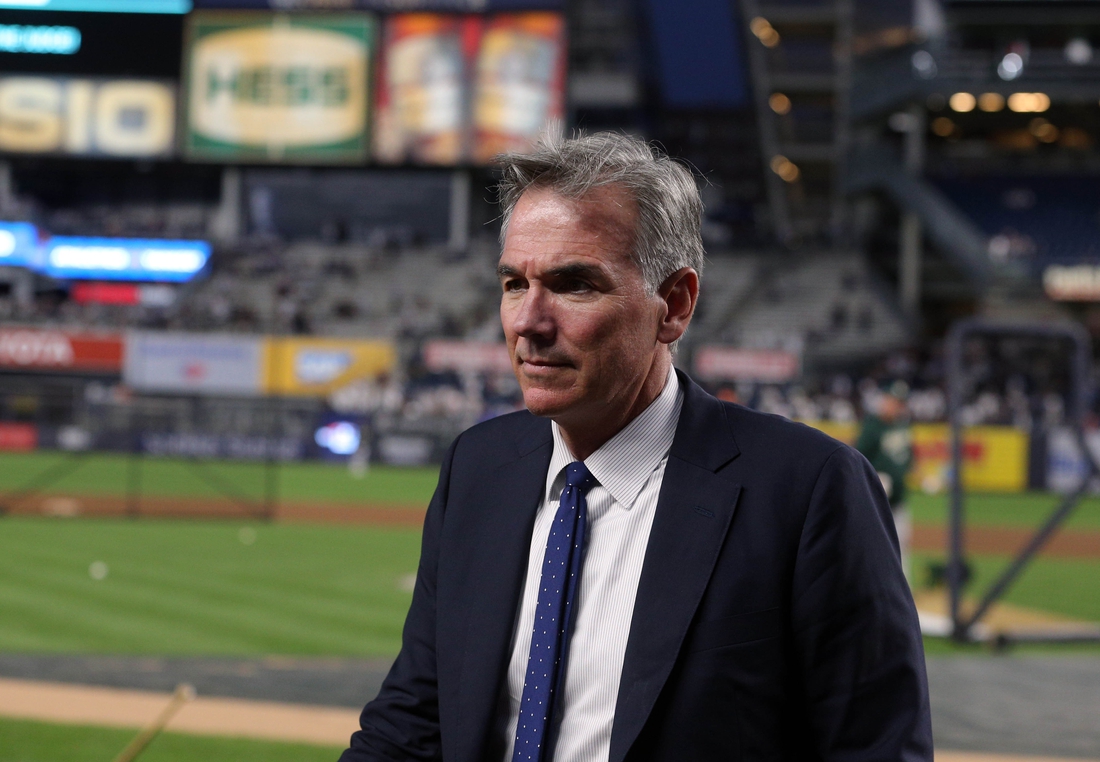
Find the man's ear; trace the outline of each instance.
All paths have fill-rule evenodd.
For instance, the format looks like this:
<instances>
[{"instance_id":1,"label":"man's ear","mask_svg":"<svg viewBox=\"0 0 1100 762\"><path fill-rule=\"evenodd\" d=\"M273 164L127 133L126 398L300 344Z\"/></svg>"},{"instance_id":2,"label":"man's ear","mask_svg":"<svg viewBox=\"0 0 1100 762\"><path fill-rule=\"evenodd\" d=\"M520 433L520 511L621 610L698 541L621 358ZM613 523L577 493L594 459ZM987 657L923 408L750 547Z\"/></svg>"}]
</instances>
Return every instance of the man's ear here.
<instances>
[{"instance_id":1,"label":"man's ear","mask_svg":"<svg viewBox=\"0 0 1100 762\"><path fill-rule=\"evenodd\" d=\"M665 310L659 324L657 338L661 343L670 344L680 338L686 331L694 312L699 292L699 276L692 267L684 267L670 275L658 289L658 295L664 304Z\"/></svg>"}]
</instances>

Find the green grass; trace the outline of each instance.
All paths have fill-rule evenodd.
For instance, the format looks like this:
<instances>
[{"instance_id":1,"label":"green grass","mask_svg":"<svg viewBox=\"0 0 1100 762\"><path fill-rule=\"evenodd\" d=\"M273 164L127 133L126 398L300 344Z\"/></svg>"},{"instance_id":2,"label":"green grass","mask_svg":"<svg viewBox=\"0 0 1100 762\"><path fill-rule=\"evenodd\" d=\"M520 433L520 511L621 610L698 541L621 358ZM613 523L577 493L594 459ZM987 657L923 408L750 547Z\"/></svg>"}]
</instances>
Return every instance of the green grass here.
<instances>
[{"instance_id":1,"label":"green grass","mask_svg":"<svg viewBox=\"0 0 1100 762\"><path fill-rule=\"evenodd\" d=\"M1100 622L1100 560L1041 557L1032 561L1002 599L1006 602L1085 620ZM975 577L966 590L969 597L980 598L1012 560L1007 556L981 555L969 559ZM923 584L928 563L944 563L943 555L914 554L912 561L916 585Z\"/></svg>"},{"instance_id":2,"label":"green grass","mask_svg":"<svg viewBox=\"0 0 1100 762\"><path fill-rule=\"evenodd\" d=\"M1100 622L1100 559L1095 560L1040 557L1031 562L1001 600L1005 602L1092 622ZM970 559L974 577L966 592L968 597L980 599L1011 560L1008 556L975 556ZM925 637L925 653L930 656L975 654L987 651L987 647L974 644L959 645L945 639ZM1100 655L1100 644L1030 644L1013 647L1019 651L1031 653L1084 653ZM944 563L943 555L927 554L914 554L912 559L916 584L922 584L929 563Z\"/></svg>"},{"instance_id":3,"label":"green grass","mask_svg":"<svg viewBox=\"0 0 1100 762\"><path fill-rule=\"evenodd\" d=\"M135 735L137 731L86 726L68 725L5 719L0 719L0 762L102 762L113 759ZM205 762L334 762L343 748L231 738L206 737L166 732L158 736L140 756L141 762L192 762L199 759Z\"/></svg>"},{"instance_id":4,"label":"green grass","mask_svg":"<svg viewBox=\"0 0 1100 762\"><path fill-rule=\"evenodd\" d=\"M374 465L363 479L355 479L344 465L313 462L279 464L276 473L279 499L289 501L401 504L424 508L430 499L438 476L438 468L400 468ZM94 496L120 496L125 494L131 474L132 460L125 455L96 453L69 454L43 451L31 453L0 453L0 495L19 490L30 480L66 462L76 466L72 471L42 487L44 492ZM142 493L152 496L205 498L223 496L192 464L183 459L146 457L138 460ZM264 494L265 465L260 462L207 462L204 467L247 497L258 500Z\"/></svg>"},{"instance_id":5,"label":"green grass","mask_svg":"<svg viewBox=\"0 0 1100 762\"><path fill-rule=\"evenodd\" d=\"M969 524L1032 528L1037 527L1060 502L1061 497L1050 493L1029 492L1016 494L968 494L963 507ZM908 501L915 523L935 525L947 524L949 495L931 495L915 492L910 494ZM1068 528L1100 530L1100 497L1090 497L1081 501L1064 526Z\"/></svg>"},{"instance_id":6,"label":"green grass","mask_svg":"<svg viewBox=\"0 0 1100 762\"><path fill-rule=\"evenodd\" d=\"M90 519L5 518L0 519L0 651L91 653L340 656L387 656L395 653L411 594L401 584L416 569L420 533L410 528L246 524L236 522ZM338 465L303 463L279 467L281 499L425 507L434 486L437 470L375 467L360 481ZM1100 622L1100 560L1041 558L1035 561L1008 593L1008 602ZM1035 528L1059 499L1054 495L1031 493L1016 495L968 495L968 519L972 524ZM123 455L80 455L80 469L51 487L50 492L118 496L125 491L128 461ZM216 493L182 460L150 458L141 463L145 494L168 496L210 496ZM58 453L0 454L0 494L69 457ZM213 470L258 498L263 484L263 465L252 463L212 463ZM947 496L912 495L913 518L920 524L941 524L946 520ZM1100 530L1100 498L1090 498L1080 505L1068 527ZM1009 559L991 556L974 558L978 578L971 593L979 593ZM110 573L100 582L89 577L89 565L96 561L106 562ZM925 565L935 556L925 554L915 557L915 580L922 583ZM246 527L257 534L253 545L242 544L238 533Z\"/></svg>"},{"instance_id":7,"label":"green grass","mask_svg":"<svg viewBox=\"0 0 1100 762\"><path fill-rule=\"evenodd\" d=\"M258 654L375 656L395 654L411 595L402 579L415 572L419 551L419 532L413 529L306 525L245 525L229 522L133 521L109 519L49 519L8 517L0 520L0 651L92 653L249 655ZM97 560L107 564L108 575L98 582L90 577L90 565ZM241 529L255 533L252 545L241 543Z\"/></svg>"}]
</instances>

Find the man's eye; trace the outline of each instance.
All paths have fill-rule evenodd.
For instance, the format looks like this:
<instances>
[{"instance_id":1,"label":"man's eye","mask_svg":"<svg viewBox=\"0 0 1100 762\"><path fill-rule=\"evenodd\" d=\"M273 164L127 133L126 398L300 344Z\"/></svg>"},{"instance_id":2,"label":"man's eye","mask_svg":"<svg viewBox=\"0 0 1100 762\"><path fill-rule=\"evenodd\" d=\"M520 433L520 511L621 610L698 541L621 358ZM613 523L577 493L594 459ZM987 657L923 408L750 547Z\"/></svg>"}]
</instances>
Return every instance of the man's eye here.
<instances>
[{"instance_id":1,"label":"man's eye","mask_svg":"<svg viewBox=\"0 0 1100 762\"><path fill-rule=\"evenodd\" d=\"M566 292L577 293L585 292L591 290L590 284L585 281L576 279L565 281L562 285L562 290Z\"/></svg>"},{"instance_id":2,"label":"man's eye","mask_svg":"<svg viewBox=\"0 0 1100 762\"><path fill-rule=\"evenodd\" d=\"M502 281L502 288L504 292L508 292L520 290L523 288L523 282L518 280L513 279L511 280Z\"/></svg>"}]
</instances>

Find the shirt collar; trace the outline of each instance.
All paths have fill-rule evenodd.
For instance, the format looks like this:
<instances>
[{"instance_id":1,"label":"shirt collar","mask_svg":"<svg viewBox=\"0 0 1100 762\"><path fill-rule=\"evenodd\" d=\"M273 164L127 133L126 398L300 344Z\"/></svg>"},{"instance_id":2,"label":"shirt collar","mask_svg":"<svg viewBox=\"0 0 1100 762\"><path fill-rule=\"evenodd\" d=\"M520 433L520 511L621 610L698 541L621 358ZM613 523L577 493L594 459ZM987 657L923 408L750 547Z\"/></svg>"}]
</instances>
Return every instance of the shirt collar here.
<instances>
[{"instance_id":1,"label":"shirt collar","mask_svg":"<svg viewBox=\"0 0 1100 762\"><path fill-rule=\"evenodd\" d=\"M663 391L646 409L587 458L584 463L598 483L609 491L616 502L628 509L632 506L652 473L666 456L673 442L683 399L683 393L674 370L670 369ZM548 472L545 500L550 501L564 468L575 460L566 443L559 426L555 421L552 425L554 448Z\"/></svg>"}]
</instances>

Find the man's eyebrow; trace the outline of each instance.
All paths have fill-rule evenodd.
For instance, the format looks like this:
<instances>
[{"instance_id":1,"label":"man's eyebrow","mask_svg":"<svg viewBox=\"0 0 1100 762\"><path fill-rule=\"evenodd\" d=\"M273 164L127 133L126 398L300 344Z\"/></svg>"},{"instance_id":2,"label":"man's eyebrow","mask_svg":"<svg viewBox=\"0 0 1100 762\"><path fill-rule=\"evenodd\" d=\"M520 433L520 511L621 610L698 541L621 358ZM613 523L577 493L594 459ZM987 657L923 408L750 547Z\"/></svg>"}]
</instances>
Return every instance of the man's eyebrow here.
<instances>
[{"instance_id":1,"label":"man's eyebrow","mask_svg":"<svg viewBox=\"0 0 1100 762\"><path fill-rule=\"evenodd\" d=\"M546 274L551 277L564 279L573 278L593 278L601 274L602 271L596 266L578 263L573 263L549 270Z\"/></svg>"},{"instance_id":2,"label":"man's eyebrow","mask_svg":"<svg viewBox=\"0 0 1100 762\"><path fill-rule=\"evenodd\" d=\"M507 277L517 276L519 274L517 270L507 265L499 265L496 270L499 279L503 279Z\"/></svg>"}]
</instances>

